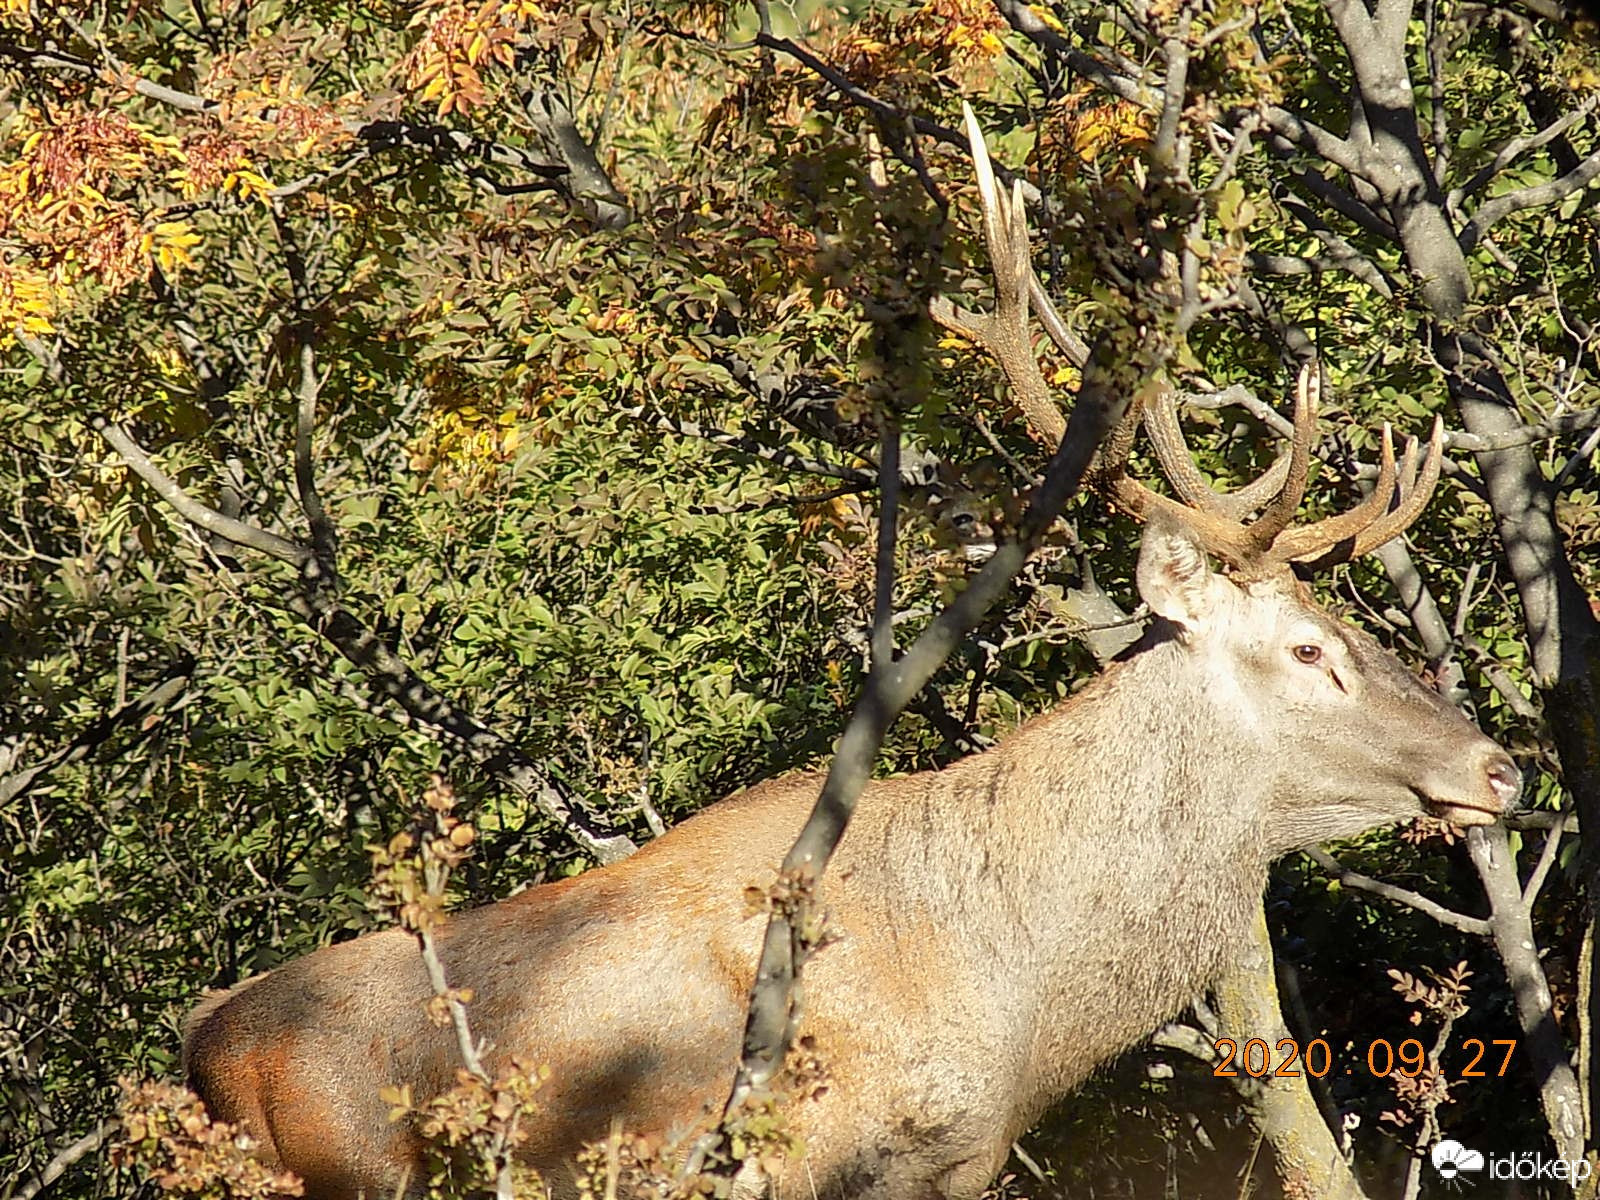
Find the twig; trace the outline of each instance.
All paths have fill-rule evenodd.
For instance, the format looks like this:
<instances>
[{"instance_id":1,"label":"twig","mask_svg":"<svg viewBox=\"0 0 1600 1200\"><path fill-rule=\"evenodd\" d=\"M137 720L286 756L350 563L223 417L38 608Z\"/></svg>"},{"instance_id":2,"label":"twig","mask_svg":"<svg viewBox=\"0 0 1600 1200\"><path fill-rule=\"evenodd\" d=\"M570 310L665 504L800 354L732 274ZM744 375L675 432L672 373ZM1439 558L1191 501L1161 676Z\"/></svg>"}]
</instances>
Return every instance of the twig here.
<instances>
[{"instance_id":1,"label":"twig","mask_svg":"<svg viewBox=\"0 0 1600 1200\"><path fill-rule=\"evenodd\" d=\"M1366 892L1422 912L1444 925L1462 932L1480 936L1490 936L1490 922L1451 910L1416 892L1378 880L1347 868L1330 854L1318 847L1310 847L1303 851L1338 881L1341 885Z\"/></svg>"},{"instance_id":2,"label":"twig","mask_svg":"<svg viewBox=\"0 0 1600 1200\"><path fill-rule=\"evenodd\" d=\"M1447 209L1453 213L1458 211L1462 201L1480 191L1525 152L1541 147L1563 134L1593 111L1600 100L1600 95L1591 94L1570 111L1541 130L1509 139L1500 148L1493 159L1464 183L1450 191L1446 199Z\"/></svg>"},{"instance_id":3,"label":"twig","mask_svg":"<svg viewBox=\"0 0 1600 1200\"><path fill-rule=\"evenodd\" d=\"M871 671L888 670L894 660L893 612L899 493L900 430L895 415L886 409L881 414L879 481L880 496L875 558L875 584L873 620L870 645Z\"/></svg>"},{"instance_id":4,"label":"twig","mask_svg":"<svg viewBox=\"0 0 1600 1200\"><path fill-rule=\"evenodd\" d=\"M0 777L0 807L27 793L38 780L61 766L84 759L96 748L106 742L119 728L136 726L143 729L164 710L174 707L187 692L195 667L194 658L185 652L167 668L161 679L130 703L117 705L94 720L69 742L33 765Z\"/></svg>"},{"instance_id":5,"label":"twig","mask_svg":"<svg viewBox=\"0 0 1600 1200\"><path fill-rule=\"evenodd\" d=\"M88 1133L57 1152L34 1177L23 1182L14 1191L9 1193L7 1200L32 1200L56 1182L77 1162L100 1149L111 1134L120 1128L120 1120L105 1117Z\"/></svg>"},{"instance_id":6,"label":"twig","mask_svg":"<svg viewBox=\"0 0 1600 1200\"><path fill-rule=\"evenodd\" d=\"M1560 824L1554 824L1547 831L1538 861L1525 883L1522 894L1523 904L1531 909L1551 869L1555 862L1564 831Z\"/></svg>"}]
</instances>

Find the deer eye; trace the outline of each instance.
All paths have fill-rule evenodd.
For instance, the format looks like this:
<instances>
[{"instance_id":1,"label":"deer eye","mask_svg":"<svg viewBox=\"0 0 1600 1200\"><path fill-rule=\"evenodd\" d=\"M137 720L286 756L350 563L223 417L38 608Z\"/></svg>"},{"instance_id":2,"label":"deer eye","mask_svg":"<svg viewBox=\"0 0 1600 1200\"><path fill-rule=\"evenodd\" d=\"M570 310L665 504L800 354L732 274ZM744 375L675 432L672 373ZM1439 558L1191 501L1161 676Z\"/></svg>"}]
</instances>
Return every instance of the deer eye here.
<instances>
[{"instance_id":1,"label":"deer eye","mask_svg":"<svg viewBox=\"0 0 1600 1200\"><path fill-rule=\"evenodd\" d=\"M1314 665L1320 662L1323 653L1321 647L1311 644L1302 644L1293 647L1291 652L1297 661L1306 665Z\"/></svg>"}]
</instances>

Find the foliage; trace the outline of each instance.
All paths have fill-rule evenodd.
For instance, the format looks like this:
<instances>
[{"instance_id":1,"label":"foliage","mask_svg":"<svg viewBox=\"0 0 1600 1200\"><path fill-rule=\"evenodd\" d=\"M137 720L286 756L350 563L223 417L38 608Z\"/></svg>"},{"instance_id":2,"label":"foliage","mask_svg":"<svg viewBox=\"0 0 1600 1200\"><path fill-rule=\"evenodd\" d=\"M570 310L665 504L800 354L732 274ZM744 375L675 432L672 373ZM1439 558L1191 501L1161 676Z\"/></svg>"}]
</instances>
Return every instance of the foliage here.
<instances>
[{"instance_id":1,"label":"foliage","mask_svg":"<svg viewBox=\"0 0 1600 1200\"><path fill-rule=\"evenodd\" d=\"M186 1089L165 1083L150 1081L139 1084L124 1082L122 1104L123 1139L113 1150L113 1159L155 1182L163 1191L210 1200L242 1200L247 1197L259 1200L303 1194L303 1183L289 1172L267 1170L251 1152L254 1144L248 1134L224 1122L212 1121L199 1099Z\"/></svg>"},{"instance_id":2,"label":"foliage","mask_svg":"<svg viewBox=\"0 0 1600 1200\"><path fill-rule=\"evenodd\" d=\"M198 994L370 926L368 846L409 854L403 783L439 770L453 779L478 849L455 873L453 902L479 902L589 865L541 803L387 693L306 608L334 595L362 629L607 824L641 839L734 788L825 756L857 690L872 599L876 423L892 410L911 461L897 553L899 633L912 636L971 570L955 514L1004 537L1048 454L980 354L922 319L929 297L980 292L977 204L956 127L965 97L1032 193L1039 274L1070 323L1140 362L1169 347L1173 381L1202 399L1184 418L1202 472L1229 485L1256 473L1272 449L1266 426L1216 397L1238 384L1271 409L1310 330L1330 375L1329 438L1307 509L1346 508L1385 420L1417 432L1438 412L1463 433L1441 331L1472 328L1508 387L1516 424L1551 426L1529 442L1579 588L1600 592L1600 498L1595 440L1572 417L1594 409L1593 188L1507 211L1465 250L1472 289L1463 311L1442 322L1390 227L1320 205L1343 169L1268 131L1275 105L1343 129L1350 83L1328 6L1302 0L1141 5L1143 25L1090 0L1027 7L939 0L749 10L711 0L618 6L525 0L218 0L113 6L14 0L0 7L0 649L10 686L0 690L0 1174L31 1177L110 1106L118 1078L174 1073L180 1015ZM1549 19L1438 4L1401 31L1440 191L1459 230L1495 200L1558 181L1595 155L1593 45ZM892 738L882 770L922 769L982 744L1065 694L1092 664L1075 606L1091 576L1127 603L1131 527L1084 504ZM1463 452L1410 542L1481 720L1531 770L1530 802L1555 809L1569 794L1550 732L1579 722L1543 709L1551 683L1484 463ZM1281 948L1315 982L1319 1019L1364 1031L1404 1025L1382 970L1443 971L1460 959L1450 931L1353 897L1299 862L1279 870ZM1349 847L1345 860L1476 912L1481 894L1448 830ZM236 1144L157 1085L142 1085L127 1111L143 1171L183 1172L195 1147ZM1105 87L1051 38L1129 71L1179 44L1190 61L1179 125L1197 151L1181 172L1164 155L1158 94ZM1381 568L1360 562L1318 586L1412 661L1442 666ZM186 521L106 438L124 430L176 486L217 513L314 551L327 579ZM1106 1111L1196 1154L1174 1096L1126 1065L1085 1124L1106 1160ZM1551 866L1537 930L1566 968L1551 990L1570 1027L1581 913L1570 841ZM1532 1077L1515 1079L1518 1102L1453 1095L1436 1116L1446 1127L1539 1137ZM1471 1035L1514 1036L1509 986L1490 949L1474 947ZM131 1173L81 1161L56 1192L129 1192ZM1040 346L1046 380L1066 397L1083 377L1066 352ZM481 1117L500 1095L479 1079L457 1101ZM1376 1114L1395 1097L1377 1082L1346 1104ZM1179 305L1183 255L1193 259L1194 312ZM634 1147L627 1169L649 1177L653 1148ZM1541 846L1515 838L1525 874ZM239 1174L245 1195L280 1184ZM1510 150L1570 116L1560 135Z\"/></svg>"}]
</instances>

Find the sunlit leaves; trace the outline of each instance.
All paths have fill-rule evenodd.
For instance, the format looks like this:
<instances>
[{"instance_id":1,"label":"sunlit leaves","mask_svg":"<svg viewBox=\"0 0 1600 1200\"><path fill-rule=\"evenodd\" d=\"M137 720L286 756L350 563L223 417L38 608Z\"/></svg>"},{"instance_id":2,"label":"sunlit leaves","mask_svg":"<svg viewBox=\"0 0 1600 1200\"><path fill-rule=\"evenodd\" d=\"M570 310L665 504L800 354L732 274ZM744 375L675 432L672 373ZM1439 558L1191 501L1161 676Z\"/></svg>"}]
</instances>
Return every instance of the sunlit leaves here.
<instances>
[{"instance_id":1,"label":"sunlit leaves","mask_svg":"<svg viewBox=\"0 0 1600 1200\"><path fill-rule=\"evenodd\" d=\"M187 221L160 221L144 238L141 248L145 253L153 253L163 269L169 273L174 273L181 267L194 266L194 261L189 252L202 241Z\"/></svg>"},{"instance_id":2,"label":"sunlit leaves","mask_svg":"<svg viewBox=\"0 0 1600 1200\"><path fill-rule=\"evenodd\" d=\"M1003 54L1002 34L1007 26L994 5L985 0L930 0L914 6L873 8L851 22L841 23L828 52L852 80L866 87L884 91L886 96L926 96L953 78L976 85L992 74L993 61Z\"/></svg>"},{"instance_id":3,"label":"sunlit leaves","mask_svg":"<svg viewBox=\"0 0 1600 1200\"><path fill-rule=\"evenodd\" d=\"M424 33L406 63L406 80L422 101L435 104L440 119L453 112L466 113L486 105L491 99L482 73L492 65L510 68L518 48L528 40L529 32L550 20L544 6L531 0L430 0L420 6L411 24Z\"/></svg>"},{"instance_id":4,"label":"sunlit leaves","mask_svg":"<svg viewBox=\"0 0 1600 1200\"><path fill-rule=\"evenodd\" d=\"M0 166L0 241L7 249L0 267L0 295L5 296L0 341L20 327L36 333L47 328L63 298L87 275L114 292L139 277L153 243L146 240L145 223L151 214L129 196L128 181L181 157L176 142L112 109L70 114L49 124L15 123L9 136L14 157Z\"/></svg>"},{"instance_id":5,"label":"sunlit leaves","mask_svg":"<svg viewBox=\"0 0 1600 1200\"><path fill-rule=\"evenodd\" d=\"M1034 154L1040 173L1048 180L1073 179L1088 165L1102 172L1122 170L1148 146L1153 129L1153 117L1147 110L1124 101L1109 99L1085 86L1072 92L1053 104L1041 124Z\"/></svg>"}]
</instances>

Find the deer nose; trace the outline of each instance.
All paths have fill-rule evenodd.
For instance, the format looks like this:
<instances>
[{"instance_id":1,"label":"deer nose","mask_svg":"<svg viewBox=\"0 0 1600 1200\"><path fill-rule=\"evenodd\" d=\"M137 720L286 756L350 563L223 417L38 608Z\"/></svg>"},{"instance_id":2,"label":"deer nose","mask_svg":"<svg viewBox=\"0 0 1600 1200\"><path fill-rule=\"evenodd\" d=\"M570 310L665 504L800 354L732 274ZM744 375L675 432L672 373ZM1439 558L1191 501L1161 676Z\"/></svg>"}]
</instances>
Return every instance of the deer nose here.
<instances>
[{"instance_id":1,"label":"deer nose","mask_svg":"<svg viewBox=\"0 0 1600 1200\"><path fill-rule=\"evenodd\" d=\"M1491 790L1502 806L1508 806L1521 795L1522 779L1520 772L1508 756L1497 754L1490 762L1487 769L1487 775Z\"/></svg>"}]
</instances>

